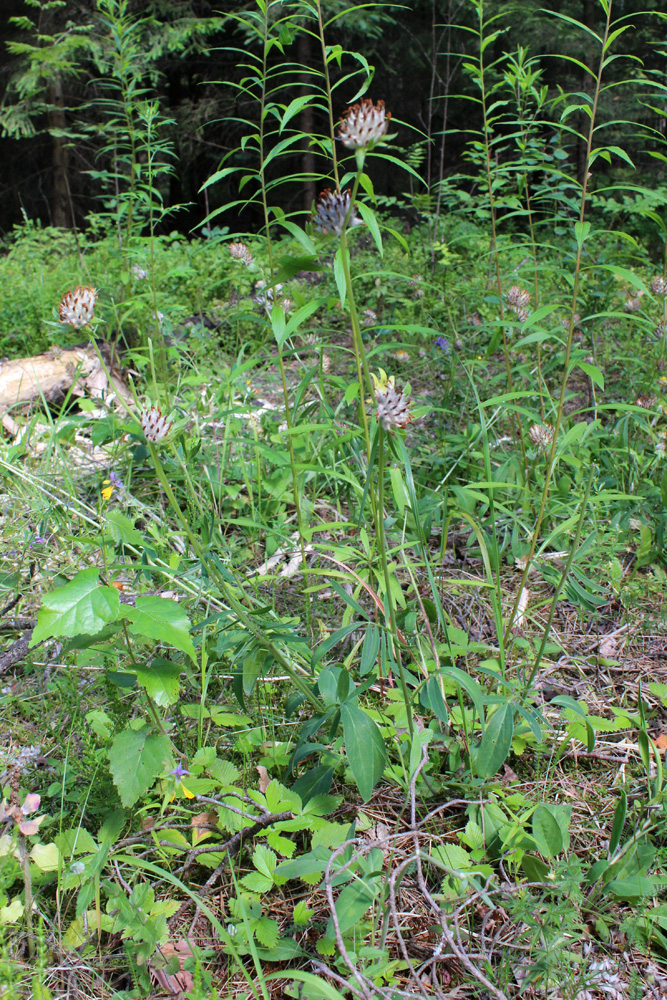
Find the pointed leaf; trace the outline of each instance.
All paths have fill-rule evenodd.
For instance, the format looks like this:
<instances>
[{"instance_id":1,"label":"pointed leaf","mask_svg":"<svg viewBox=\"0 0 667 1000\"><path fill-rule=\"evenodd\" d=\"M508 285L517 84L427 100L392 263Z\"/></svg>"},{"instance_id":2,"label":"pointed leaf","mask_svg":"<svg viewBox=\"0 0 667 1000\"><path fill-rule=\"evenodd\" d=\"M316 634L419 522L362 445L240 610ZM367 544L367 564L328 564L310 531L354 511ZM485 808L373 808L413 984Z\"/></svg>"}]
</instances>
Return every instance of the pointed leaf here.
<instances>
[{"instance_id":1,"label":"pointed leaf","mask_svg":"<svg viewBox=\"0 0 667 1000\"><path fill-rule=\"evenodd\" d=\"M175 647L196 661L195 649L189 632L190 622L182 609L175 601L150 595L137 597L135 607L125 605L122 614L132 622L129 628L130 633L154 639Z\"/></svg>"},{"instance_id":2,"label":"pointed leaf","mask_svg":"<svg viewBox=\"0 0 667 1000\"><path fill-rule=\"evenodd\" d=\"M114 621L119 617L120 607L120 594L115 588L99 585L99 572L95 567L79 572L66 586L57 589L45 597L38 614L38 620L30 641L31 647L45 639L60 636L73 636L81 634L96 634L107 624Z\"/></svg>"},{"instance_id":3,"label":"pointed leaf","mask_svg":"<svg viewBox=\"0 0 667 1000\"><path fill-rule=\"evenodd\" d=\"M152 734L148 728L138 730L124 730L116 736L109 751L110 770L124 807L131 807L152 786L156 778L165 768L171 754L169 738L165 735Z\"/></svg>"},{"instance_id":4,"label":"pointed leaf","mask_svg":"<svg viewBox=\"0 0 667 1000\"><path fill-rule=\"evenodd\" d=\"M386 760L385 744L379 729L373 719L356 704L347 702L341 706L341 715L347 757L355 782L365 802L369 799L375 786L382 776Z\"/></svg>"}]
</instances>

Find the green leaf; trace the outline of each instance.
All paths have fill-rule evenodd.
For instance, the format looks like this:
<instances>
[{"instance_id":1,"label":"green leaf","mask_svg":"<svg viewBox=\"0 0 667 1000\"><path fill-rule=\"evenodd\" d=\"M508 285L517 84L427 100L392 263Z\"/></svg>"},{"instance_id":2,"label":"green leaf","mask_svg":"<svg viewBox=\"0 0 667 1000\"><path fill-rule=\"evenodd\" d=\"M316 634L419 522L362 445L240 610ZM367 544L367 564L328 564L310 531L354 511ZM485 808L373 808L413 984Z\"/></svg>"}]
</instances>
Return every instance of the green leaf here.
<instances>
[{"instance_id":1,"label":"green leaf","mask_svg":"<svg viewBox=\"0 0 667 1000\"><path fill-rule=\"evenodd\" d=\"M121 542L137 546L143 545L144 540L142 535L134 526L134 522L120 511L113 510L107 512L106 517L108 531L114 542L119 543Z\"/></svg>"},{"instance_id":2,"label":"green leaf","mask_svg":"<svg viewBox=\"0 0 667 1000\"><path fill-rule=\"evenodd\" d=\"M525 854L521 863L524 871L530 882L539 882L546 881L550 875L551 869L542 859L535 855L529 854Z\"/></svg>"},{"instance_id":3,"label":"green leaf","mask_svg":"<svg viewBox=\"0 0 667 1000\"><path fill-rule=\"evenodd\" d=\"M357 208L367 227L373 238L378 250L380 256L383 256L383 247L382 238L376 216L372 209L367 205L361 202L357 204Z\"/></svg>"},{"instance_id":4,"label":"green leaf","mask_svg":"<svg viewBox=\"0 0 667 1000\"><path fill-rule=\"evenodd\" d=\"M539 851L546 858L554 857L563 850L563 837L560 824L549 808L543 804L539 804L534 813L532 821L532 832Z\"/></svg>"},{"instance_id":5,"label":"green leaf","mask_svg":"<svg viewBox=\"0 0 667 1000\"><path fill-rule=\"evenodd\" d=\"M582 361L577 361L573 363L572 367L578 367L586 373L590 378L600 389L604 390L604 377L600 369L596 366L588 362Z\"/></svg>"},{"instance_id":6,"label":"green leaf","mask_svg":"<svg viewBox=\"0 0 667 1000\"><path fill-rule=\"evenodd\" d=\"M591 229L591 223L586 221L583 222L579 221L574 225L575 232L575 236L578 247L581 249Z\"/></svg>"},{"instance_id":7,"label":"green leaf","mask_svg":"<svg viewBox=\"0 0 667 1000\"><path fill-rule=\"evenodd\" d=\"M196 652L189 632L190 622L178 603L170 599L147 595L137 597L135 607L123 606L123 616L131 621L129 628L131 634L147 637L175 647L196 661Z\"/></svg>"},{"instance_id":8,"label":"green leaf","mask_svg":"<svg viewBox=\"0 0 667 1000\"><path fill-rule=\"evenodd\" d=\"M120 610L120 594L115 588L99 585L99 572L95 567L80 572L65 586L57 589L45 597L39 610L37 623L29 643L30 647L48 638L60 636L73 636L81 634L96 634L108 623L117 620Z\"/></svg>"},{"instance_id":9,"label":"green leaf","mask_svg":"<svg viewBox=\"0 0 667 1000\"><path fill-rule=\"evenodd\" d=\"M513 733L513 712L511 704L505 704L494 713L487 725L478 750L476 761L476 769L479 776L484 777L491 777L499 770L509 754Z\"/></svg>"},{"instance_id":10,"label":"green leaf","mask_svg":"<svg viewBox=\"0 0 667 1000\"><path fill-rule=\"evenodd\" d=\"M144 688L155 704L161 707L166 707L177 702L179 693L181 666L165 659L155 657L149 667L136 667L137 680L140 686Z\"/></svg>"},{"instance_id":11,"label":"green leaf","mask_svg":"<svg viewBox=\"0 0 667 1000\"><path fill-rule=\"evenodd\" d=\"M386 760L385 744L379 729L374 720L356 704L346 703L341 706L341 715L346 752L348 761L355 781L364 801L368 801L375 786L382 776Z\"/></svg>"},{"instance_id":12,"label":"green leaf","mask_svg":"<svg viewBox=\"0 0 667 1000\"><path fill-rule=\"evenodd\" d=\"M380 881L377 877L366 881L360 879L352 882L345 886L335 903L335 908L342 935L344 934L356 925L373 903L380 889ZM333 920L330 916L326 931L326 937L332 940L335 936Z\"/></svg>"},{"instance_id":13,"label":"green leaf","mask_svg":"<svg viewBox=\"0 0 667 1000\"><path fill-rule=\"evenodd\" d=\"M135 804L152 786L156 778L165 768L171 754L169 738L165 735L151 733L150 729L145 727L140 730L124 730L116 736L108 753L113 780L118 790L123 806L129 807Z\"/></svg>"},{"instance_id":14,"label":"green leaf","mask_svg":"<svg viewBox=\"0 0 667 1000\"><path fill-rule=\"evenodd\" d=\"M345 275L342 256L343 250L339 247L334 258L334 275L341 304L341 307L344 307L346 299L346 290ZM349 251L345 251L347 255L348 267L349 265Z\"/></svg>"},{"instance_id":15,"label":"green leaf","mask_svg":"<svg viewBox=\"0 0 667 1000\"><path fill-rule=\"evenodd\" d=\"M620 795L614 814L614 816L609 844L609 857L612 858L618 847L625 822L627 811L627 793L622 789Z\"/></svg>"}]
</instances>

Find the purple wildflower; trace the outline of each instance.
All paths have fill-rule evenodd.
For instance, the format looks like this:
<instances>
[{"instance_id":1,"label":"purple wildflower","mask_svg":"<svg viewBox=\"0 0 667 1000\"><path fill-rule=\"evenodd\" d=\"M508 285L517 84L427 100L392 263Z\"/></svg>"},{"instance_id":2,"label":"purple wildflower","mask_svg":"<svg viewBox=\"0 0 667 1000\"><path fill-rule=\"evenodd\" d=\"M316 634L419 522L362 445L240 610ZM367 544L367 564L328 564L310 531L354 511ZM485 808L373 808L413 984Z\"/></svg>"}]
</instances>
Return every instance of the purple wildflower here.
<instances>
[{"instance_id":1,"label":"purple wildflower","mask_svg":"<svg viewBox=\"0 0 667 1000\"><path fill-rule=\"evenodd\" d=\"M450 353L451 349L449 343L445 337L439 336L435 341L433 346L438 347L446 353Z\"/></svg>"},{"instance_id":2,"label":"purple wildflower","mask_svg":"<svg viewBox=\"0 0 667 1000\"><path fill-rule=\"evenodd\" d=\"M180 779L187 775L191 775L191 772L183 767L180 761L173 770L168 773Z\"/></svg>"}]
</instances>

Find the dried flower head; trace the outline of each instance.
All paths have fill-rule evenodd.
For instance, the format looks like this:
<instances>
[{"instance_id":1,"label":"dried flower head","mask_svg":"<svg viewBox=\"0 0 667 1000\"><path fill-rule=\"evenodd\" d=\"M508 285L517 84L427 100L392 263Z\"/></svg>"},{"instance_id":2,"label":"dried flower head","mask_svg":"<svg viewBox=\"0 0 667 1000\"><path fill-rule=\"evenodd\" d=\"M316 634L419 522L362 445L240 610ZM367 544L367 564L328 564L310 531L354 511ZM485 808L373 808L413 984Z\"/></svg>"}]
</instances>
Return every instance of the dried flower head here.
<instances>
[{"instance_id":1,"label":"dried flower head","mask_svg":"<svg viewBox=\"0 0 667 1000\"><path fill-rule=\"evenodd\" d=\"M412 418L410 412L410 399L401 389L396 388L394 377L389 377L381 368L379 376L372 375L374 385L375 401L377 406L376 417L384 430L391 431L396 428L405 428Z\"/></svg>"},{"instance_id":2,"label":"dried flower head","mask_svg":"<svg viewBox=\"0 0 667 1000\"><path fill-rule=\"evenodd\" d=\"M172 426L172 421L168 421L163 415L160 409L154 405L143 411L140 418L142 430L146 438L149 442L156 443L164 439L169 432Z\"/></svg>"},{"instance_id":3,"label":"dried flower head","mask_svg":"<svg viewBox=\"0 0 667 1000\"><path fill-rule=\"evenodd\" d=\"M318 199L313 219L316 231L326 233L333 233L339 236L342 234L349 212L350 216L347 225L352 226L362 225L363 221L354 215L354 210L350 211L351 193L349 189L341 193L339 190L334 192L327 188L322 191Z\"/></svg>"},{"instance_id":4,"label":"dried flower head","mask_svg":"<svg viewBox=\"0 0 667 1000\"><path fill-rule=\"evenodd\" d=\"M513 309L526 307L530 304L531 298L531 294L525 289L520 288L518 285L512 285L509 289L506 296L508 305Z\"/></svg>"},{"instance_id":5,"label":"dried flower head","mask_svg":"<svg viewBox=\"0 0 667 1000\"><path fill-rule=\"evenodd\" d=\"M662 432L655 446L655 451L658 456L664 457L667 451L667 432Z\"/></svg>"},{"instance_id":6,"label":"dried flower head","mask_svg":"<svg viewBox=\"0 0 667 1000\"><path fill-rule=\"evenodd\" d=\"M316 347L320 342L320 337L315 333L310 333L302 335L301 340L303 347Z\"/></svg>"},{"instance_id":7,"label":"dried flower head","mask_svg":"<svg viewBox=\"0 0 667 1000\"><path fill-rule=\"evenodd\" d=\"M397 361L401 363L405 363L410 361L410 354L405 350L401 350L395 351L394 356Z\"/></svg>"},{"instance_id":8,"label":"dried flower head","mask_svg":"<svg viewBox=\"0 0 667 1000\"><path fill-rule=\"evenodd\" d=\"M374 325L377 321L377 315L373 309L368 308L362 311L362 325L369 327Z\"/></svg>"},{"instance_id":9,"label":"dried flower head","mask_svg":"<svg viewBox=\"0 0 667 1000\"><path fill-rule=\"evenodd\" d=\"M651 280L650 288L652 293L658 296L667 296L667 279L661 276L656 276Z\"/></svg>"},{"instance_id":10,"label":"dried flower head","mask_svg":"<svg viewBox=\"0 0 667 1000\"><path fill-rule=\"evenodd\" d=\"M648 395L641 395L636 398L635 405L639 406L645 409L653 409L656 404L656 397Z\"/></svg>"},{"instance_id":11,"label":"dried flower head","mask_svg":"<svg viewBox=\"0 0 667 1000\"><path fill-rule=\"evenodd\" d=\"M93 318L95 305L98 294L97 290L91 286L78 286L73 290L69 290L63 297L59 305L59 318L61 323L69 324L78 329L89 324Z\"/></svg>"},{"instance_id":12,"label":"dried flower head","mask_svg":"<svg viewBox=\"0 0 667 1000\"><path fill-rule=\"evenodd\" d=\"M134 264L131 269L131 272L137 280L144 280L148 278L149 274L148 270L143 269L140 265Z\"/></svg>"},{"instance_id":13,"label":"dried flower head","mask_svg":"<svg viewBox=\"0 0 667 1000\"><path fill-rule=\"evenodd\" d=\"M248 267L254 263L254 260L247 245L240 241L237 241L229 244L228 249L230 254L234 259L239 261Z\"/></svg>"},{"instance_id":14,"label":"dried flower head","mask_svg":"<svg viewBox=\"0 0 667 1000\"><path fill-rule=\"evenodd\" d=\"M667 334L667 327L664 322L660 322L655 329L654 334L657 339L663 339Z\"/></svg>"},{"instance_id":15,"label":"dried flower head","mask_svg":"<svg viewBox=\"0 0 667 1000\"><path fill-rule=\"evenodd\" d=\"M376 106L369 98L365 98L351 106L341 118L339 128L338 137L346 147L354 150L371 148L377 144L387 132L391 113L385 111L384 101L379 101Z\"/></svg>"},{"instance_id":16,"label":"dried flower head","mask_svg":"<svg viewBox=\"0 0 667 1000\"><path fill-rule=\"evenodd\" d=\"M292 306L292 301L287 297L283 297L279 303L286 316L291 310Z\"/></svg>"},{"instance_id":17,"label":"dried flower head","mask_svg":"<svg viewBox=\"0 0 667 1000\"><path fill-rule=\"evenodd\" d=\"M553 443L554 429L551 424L547 424L541 425L535 424L530 427L529 436L534 445L545 452Z\"/></svg>"},{"instance_id":18,"label":"dried flower head","mask_svg":"<svg viewBox=\"0 0 667 1000\"><path fill-rule=\"evenodd\" d=\"M641 310L641 300L638 294L634 294L627 299L624 304L625 310L629 312L635 312Z\"/></svg>"},{"instance_id":19,"label":"dried flower head","mask_svg":"<svg viewBox=\"0 0 667 1000\"><path fill-rule=\"evenodd\" d=\"M517 319L521 322L525 322L528 318L529 314L529 310L523 307L513 307L513 311L516 313Z\"/></svg>"},{"instance_id":20,"label":"dried flower head","mask_svg":"<svg viewBox=\"0 0 667 1000\"><path fill-rule=\"evenodd\" d=\"M329 355L323 353L322 358L322 371L324 374L328 373L331 367L331 359Z\"/></svg>"}]
</instances>

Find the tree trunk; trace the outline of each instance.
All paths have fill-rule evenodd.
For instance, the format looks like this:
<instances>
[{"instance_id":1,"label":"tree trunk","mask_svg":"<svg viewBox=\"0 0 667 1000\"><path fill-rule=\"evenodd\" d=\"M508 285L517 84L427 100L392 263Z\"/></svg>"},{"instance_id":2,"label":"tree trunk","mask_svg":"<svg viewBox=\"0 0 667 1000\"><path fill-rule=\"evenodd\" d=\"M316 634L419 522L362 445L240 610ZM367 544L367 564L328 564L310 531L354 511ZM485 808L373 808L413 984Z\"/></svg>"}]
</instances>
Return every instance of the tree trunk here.
<instances>
[{"instance_id":1,"label":"tree trunk","mask_svg":"<svg viewBox=\"0 0 667 1000\"><path fill-rule=\"evenodd\" d=\"M74 221L72 217L68 173L69 153L64 137L57 133L66 130L66 118L61 80L57 77L49 86L49 105L48 120L52 138L52 155L51 160L52 174L51 218L54 226L64 228L72 228Z\"/></svg>"},{"instance_id":2,"label":"tree trunk","mask_svg":"<svg viewBox=\"0 0 667 1000\"><path fill-rule=\"evenodd\" d=\"M314 117L312 105L308 104L304 108L300 116L300 126L305 137L301 161L302 171L306 176L303 187L304 195L304 208L310 212L317 193L316 183L312 176L316 170L315 156L309 141L314 129ZM301 66L310 68L312 59L312 40L310 34L302 32L298 40L298 61ZM311 91L310 74L303 74L302 78L304 82L301 91L302 96L307 94Z\"/></svg>"}]
</instances>

